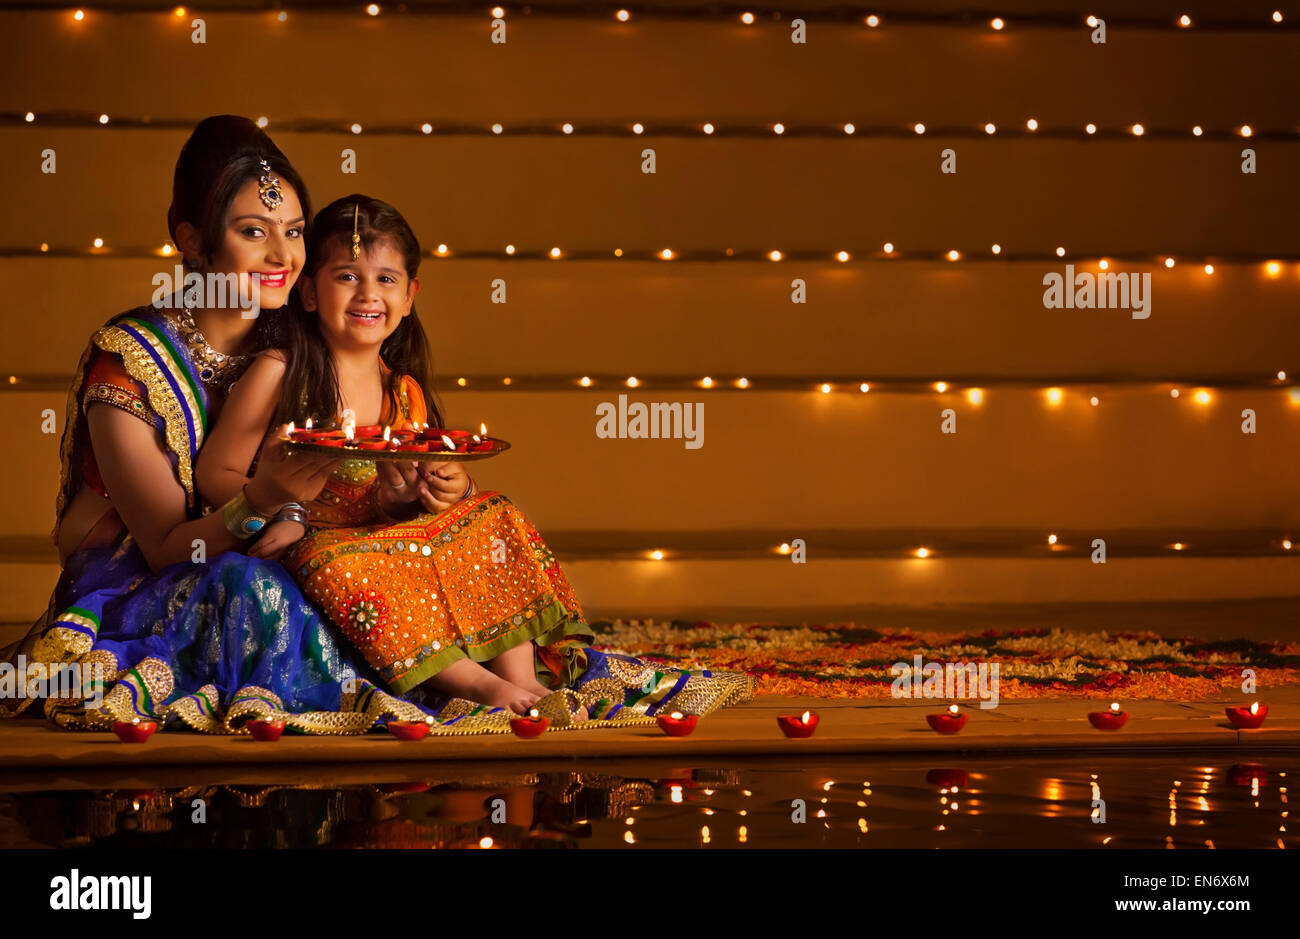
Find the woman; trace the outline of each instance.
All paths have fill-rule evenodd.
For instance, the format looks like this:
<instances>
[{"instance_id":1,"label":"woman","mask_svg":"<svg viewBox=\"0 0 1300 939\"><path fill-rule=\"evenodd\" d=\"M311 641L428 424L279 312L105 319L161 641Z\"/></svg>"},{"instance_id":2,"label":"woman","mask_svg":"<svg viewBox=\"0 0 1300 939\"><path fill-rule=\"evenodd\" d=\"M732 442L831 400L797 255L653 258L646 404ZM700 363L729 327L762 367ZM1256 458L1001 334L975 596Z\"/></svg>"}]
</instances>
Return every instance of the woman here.
<instances>
[{"instance_id":1,"label":"woman","mask_svg":"<svg viewBox=\"0 0 1300 939\"><path fill-rule=\"evenodd\" d=\"M207 515L193 482L193 464L230 388L253 351L268 344L275 318L258 310L282 307L303 264L302 236L310 209L306 189L291 165L265 134L247 119L222 115L200 122L177 160L168 228L190 271L184 295L155 297L155 305L120 314L95 333L79 365L67 404L55 534L63 569L48 608L26 639L5 656L21 659L27 679L51 678L45 716L66 728L107 729L113 722L152 718L178 721L208 732L234 732L253 714L286 713L301 731L364 731L383 715L423 717L413 705L368 694L321 619L278 564L237 553L256 524L248 505L276 515L284 505L317 495L334 464L320 459L288 458L273 444L239 500ZM80 688L52 680L56 670L76 663ZM0 702L0 713L18 714L32 702L29 696Z\"/></svg>"},{"instance_id":2,"label":"woman","mask_svg":"<svg viewBox=\"0 0 1300 939\"><path fill-rule=\"evenodd\" d=\"M176 169L168 227L191 272L182 294L120 315L96 332L78 367L68 404L55 535L64 568L46 612L25 640L3 657L23 660L28 679L78 664L82 678L102 668L103 684L69 689L52 680L44 711L55 724L72 729L107 729L116 721L155 718L214 733L240 733L253 717L284 718L292 729L312 733L362 733L384 718L423 719L429 711L378 689L364 665L355 665L276 559L282 550L245 553L261 530L301 516L300 503L316 498L338 462L286 455L277 440L268 441L246 486L222 507L207 506L195 486L194 463L229 391L255 353L276 343L276 314L261 311L283 307L305 262L302 238L311 207L301 178L267 136L244 117L220 116L201 121L182 151ZM645 681L636 706L608 723L641 722L659 700L702 713L747 695L752 686L746 675L726 680L629 662L618 673L584 674L586 693L610 699L634 680ZM440 731L459 733L508 731L509 711L445 696L432 702ZM539 709L565 726L580 703L570 690L539 700ZM31 697L0 701L0 715L23 712Z\"/></svg>"}]
</instances>

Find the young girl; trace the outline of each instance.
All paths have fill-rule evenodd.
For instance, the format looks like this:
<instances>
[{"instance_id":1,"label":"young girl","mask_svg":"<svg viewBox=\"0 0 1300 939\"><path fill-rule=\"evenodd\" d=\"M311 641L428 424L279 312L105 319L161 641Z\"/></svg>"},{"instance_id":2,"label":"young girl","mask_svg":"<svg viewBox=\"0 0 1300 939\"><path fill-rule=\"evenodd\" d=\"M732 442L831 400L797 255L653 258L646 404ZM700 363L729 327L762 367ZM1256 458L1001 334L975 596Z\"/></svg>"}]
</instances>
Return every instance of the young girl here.
<instances>
[{"instance_id":1,"label":"young girl","mask_svg":"<svg viewBox=\"0 0 1300 939\"><path fill-rule=\"evenodd\" d=\"M562 570L532 524L502 492L478 491L460 463L394 463L346 459L305 509L285 508L249 552L263 559L281 558L304 592L358 649L386 687L397 695L432 690L439 722L461 732L508 732L493 710L484 716L473 702L524 713L534 704L557 725L618 726L677 711L702 715L753 696L755 679L745 674L680 669L590 647L594 635ZM288 351L263 353L231 391L226 407L199 460L196 483L208 500L218 504L241 489L267 430L311 417L315 426L337 424L346 411L357 426L389 425L396 434L414 424L443 424L437 407L426 405L423 389L430 388L426 338L412 304L419 290L420 245L399 212L376 199L354 194L324 208L309 227L305 265L299 283L302 309L287 316Z\"/></svg>"},{"instance_id":2,"label":"young girl","mask_svg":"<svg viewBox=\"0 0 1300 939\"><path fill-rule=\"evenodd\" d=\"M249 553L260 558L281 558L309 597L362 653L389 690L403 694L424 683L450 695L523 713L553 689L538 680L539 673L557 687L571 684L587 662L587 641L594 637L564 575L533 526L502 493L478 492L460 462L382 462L347 459L303 512L282 511ZM426 404L423 389L429 386L427 341L413 306L419 287L420 245L401 214L377 199L354 194L326 206L312 223L300 289L302 308L287 316L288 350L261 354L232 390L222 419L209 438L198 464L197 481L203 496L218 506L240 491L268 429L311 417L315 426L338 425L345 414L358 425L391 426L393 434L420 425L443 426L439 410ZM571 711L578 720L588 716L581 707Z\"/></svg>"}]
</instances>

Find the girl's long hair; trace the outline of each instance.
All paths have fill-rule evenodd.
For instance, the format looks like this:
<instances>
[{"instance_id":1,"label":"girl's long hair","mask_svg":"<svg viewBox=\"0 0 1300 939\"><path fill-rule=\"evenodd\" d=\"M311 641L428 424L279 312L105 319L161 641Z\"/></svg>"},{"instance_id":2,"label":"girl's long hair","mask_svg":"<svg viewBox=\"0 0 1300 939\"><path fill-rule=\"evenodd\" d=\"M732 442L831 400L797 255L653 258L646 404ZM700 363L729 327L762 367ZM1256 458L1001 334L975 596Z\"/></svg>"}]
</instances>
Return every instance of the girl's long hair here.
<instances>
[{"instance_id":1,"label":"girl's long hair","mask_svg":"<svg viewBox=\"0 0 1300 939\"><path fill-rule=\"evenodd\" d=\"M320 328L319 314L304 310L299 292L295 290L284 318L288 362L274 421L277 425L310 417L316 427L334 423L342 404L334 360ZM402 256L408 279L417 277L421 256L419 243L406 220L393 206L372 197L355 193L330 203L315 216L308 230L306 260L300 281L314 277L338 245L350 249L356 211L356 229L365 252L382 239L391 239ZM433 391L429 343L413 304L410 313L381 346L380 355L390 370L383 394L393 402L393 413L400 413L398 393L400 376L409 374L425 392L429 422L436 427L442 427L442 416Z\"/></svg>"},{"instance_id":2,"label":"girl's long hair","mask_svg":"<svg viewBox=\"0 0 1300 939\"><path fill-rule=\"evenodd\" d=\"M201 259L206 263L219 251L225 238L226 218L234 198L244 184L263 175L261 161L266 160L273 176L292 187L298 196L305 220L311 218L310 198L302 178L267 134L249 118L233 115L215 115L200 121L181 150L174 170L172 198L167 217L168 227L172 242L178 245L177 230L182 221L190 223L199 233ZM279 326L288 312L263 310L253 331L253 344L256 351L282 342Z\"/></svg>"}]
</instances>

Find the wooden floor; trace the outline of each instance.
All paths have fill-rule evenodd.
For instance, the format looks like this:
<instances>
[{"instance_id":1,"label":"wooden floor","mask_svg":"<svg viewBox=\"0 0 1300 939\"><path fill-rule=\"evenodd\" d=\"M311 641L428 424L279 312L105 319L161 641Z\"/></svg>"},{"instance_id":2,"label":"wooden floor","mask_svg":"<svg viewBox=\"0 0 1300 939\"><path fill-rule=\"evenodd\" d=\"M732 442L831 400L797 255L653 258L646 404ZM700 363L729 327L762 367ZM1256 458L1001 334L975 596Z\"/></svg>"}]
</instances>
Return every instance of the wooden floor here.
<instances>
[{"instance_id":1,"label":"wooden floor","mask_svg":"<svg viewBox=\"0 0 1300 939\"><path fill-rule=\"evenodd\" d=\"M477 761L758 755L795 756L804 753L851 753L1060 750L1064 749L1300 747L1300 687L1259 690L1271 710L1264 729L1238 733L1226 723L1223 706L1243 703L1239 695L1197 702L1155 701L1124 702L1131 716L1128 726L1113 734L1092 729L1085 712L1104 706L1073 699L1004 700L997 709L970 708L970 724L959 734L945 737L929 730L923 715L943 708L938 702L761 697L705 718L690 738L668 738L655 727L551 731L535 741L506 735L430 737L418 742L402 742L381 731L358 737L287 737L273 744L180 731L158 733L146 745L124 745L109 733L79 734L52 729L40 720L0 721L0 766L9 769L188 767L234 763L272 768L277 765L330 764L332 773L351 763L456 761L458 766ZM916 609L868 608L861 616L805 617L804 622L842 622L948 632L1049 626L1077 630L1152 630L1167 636L1294 638L1300 633L1293 599L1210 603L1021 605ZM778 732L776 715L815 709L822 719L814 738L789 741ZM0 625L0 646L26 630L23 624ZM737 621L719 614L712 621Z\"/></svg>"},{"instance_id":2,"label":"wooden floor","mask_svg":"<svg viewBox=\"0 0 1300 939\"><path fill-rule=\"evenodd\" d=\"M1116 732L1095 731L1087 721L1086 711L1104 706L1071 699L1006 700L994 709L969 708L970 721L959 735L941 735L929 730L923 715L943 709L936 701L874 701L762 697L702 719L693 736L670 739L653 726L619 729L553 730L533 741L506 735L428 737L418 742L402 742L381 731L358 737L286 737L275 743L259 743L250 738L208 736L186 731L160 732L143 745L126 745L109 733L80 734L53 729L37 719L0 722L0 765L10 769L191 766L232 763L260 765L378 763L394 761L456 761L733 756L790 756L811 753L903 753L1054 750L1300 748L1300 686L1259 693L1271 709L1265 726L1257 731L1235 731L1224 718L1224 705L1242 703L1240 697L1192 702L1138 701L1124 703L1131 716L1127 726ZM785 739L777 729L776 715L814 710L822 717L814 737L804 740Z\"/></svg>"}]
</instances>

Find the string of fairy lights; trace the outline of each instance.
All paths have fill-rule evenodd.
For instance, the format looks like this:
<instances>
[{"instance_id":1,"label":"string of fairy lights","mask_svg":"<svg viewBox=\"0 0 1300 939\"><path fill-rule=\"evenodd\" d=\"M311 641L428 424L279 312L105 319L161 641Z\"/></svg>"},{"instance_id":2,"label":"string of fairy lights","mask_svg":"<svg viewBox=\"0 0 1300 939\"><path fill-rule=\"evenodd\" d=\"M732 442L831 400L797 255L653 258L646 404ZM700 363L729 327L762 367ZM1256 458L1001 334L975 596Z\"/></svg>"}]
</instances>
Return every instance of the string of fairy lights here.
<instances>
[{"instance_id":1,"label":"string of fairy lights","mask_svg":"<svg viewBox=\"0 0 1300 939\"><path fill-rule=\"evenodd\" d=\"M972 9L926 10L839 5L795 10L745 4L668 5L664 6L586 2L547 2L543 5L504 6L454 0L408 0L395 4L359 3L354 0L287 0L269 5L259 0L220 0L213 12L263 15L285 24L292 13L328 14L375 18L397 16L486 16L495 21L516 17L613 21L630 25L642 20L696 21L757 27L766 23L784 28L795 18L818 23L853 24L872 31L897 26L950 27L999 33L1019 28L1096 29L1100 19L1092 13L1053 11L1026 11L993 15ZM1226 10L1205 16L1182 13L1171 16L1130 11L1100 18L1110 28L1153 30L1246 31L1298 28L1280 8L1267 13L1239 12L1226 5ZM197 10L164 2L125 2L108 6L83 6L53 12L47 3L9 3L11 9L51 12L84 24L92 15L149 13L170 15L180 19L198 14Z\"/></svg>"},{"instance_id":2,"label":"string of fairy lights","mask_svg":"<svg viewBox=\"0 0 1300 939\"><path fill-rule=\"evenodd\" d=\"M901 262L955 263L960 262L1047 263L1056 262L1083 263L1101 273L1110 273L1116 261L1172 270L1180 264L1180 258L1167 254L1118 253L1100 257L1094 253L1072 251L1059 244L1054 249L1013 251L996 242L981 250L930 247L905 249L892 242L885 242L875 249L833 250L747 249L683 249L668 247L653 249L569 249L554 245L548 248L522 248L510 242L500 249L453 249L444 242L424 253L425 257L444 260L586 261L721 262L804 262L844 264L870 262L892 263ZM169 242L156 247L110 245L102 236L96 236L83 246L57 246L44 241L38 245L0 247L0 257L100 258L106 259L179 258L175 246ZM1209 277L1221 266L1256 267L1268 280L1282 277L1287 263L1300 263L1300 255L1231 253L1208 256L1181 256L1181 264Z\"/></svg>"},{"instance_id":3,"label":"string of fairy lights","mask_svg":"<svg viewBox=\"0 0 1300 939\"><path fill-rule=\"evenodd\" d=\"M696 377L668 374L645 377L606 374L574 376L537 374L511 376L489 375L458 375L454 380L456 390L532 392L552 392L630 390L780 393L924 395L953 396L975 406L983 405L989 388L1010 391L1038 390L1049 407L1068 406L1076 399L1096 408L1102 405L1101 391L1114 392L1125 390L1154 391L1201 406L1212 404L1215 393L1284 390L1292 404L1300 405L1300 388L1283 369L1271 375L1237 375L1217 378L1191 377L1184 380L1154 381L1148 378L1126 377L1079 378L1066 380L1032 377L971 376L961 380L938 381L902 376L866 381L854 376L840 376L832 379L764 373L751 376ZM12 374L0 386L0 390L42 391L66 389L70 375Z\"/></svg>"},{"instance_id":4,"label":"string of fairy lights","mask_svg":"<svg viewBox=\"0 0 1300 939\"><path fill-rule=\"evenodd\" d=\"M1156 126L1141 122L1104 125L1089 121L1080 126L1054 125L1032 116L1009 123L929 124L920 121L900 124L819 123L796 126L779 120L725 125L706 120L685 123L672 121L596 120L585 122L473 121L432 122L415 120L379 123L342 119L276 119L262 115L255 119L260 127L288 133L388 137L620 137L764 139L969 139L1001 138L1071 140L1248 140L1293 142L1300 140L1300 125L1284 128L1262 128L1246 122L1217 127L1200 124L1188 126ZM192 130L196 120L76 110L31 111L0 111L0 126L27 125L50 129Z\"/></svg>"},{"instance_id":5,"label":"string of fairy lights","mask_svg":"<svg viewBox=\"0 0 1300 939\"><path fill-rule=\"evenodd\" d=\"M607 546L588 548L567 545L561 533L551 540L557 553L571 559L675 561L791 557L802 551L807 558L843 560L907 560L926 561L985 558L1059 559L1091 559L1097 552L1096 539L1104 539L1109 560L1178 557L1300 557L1295 541L1288 533L1253 529L1245 534L1235 530L1155 531L1048 531L1037 534L1017 532L1014 540L981 530L979 538L959 529L951 532L918 532L919 538L870 539L860 544L844 544L839 531L824 539L820 531L806 531L799 547L788 541L773 545L729 544L724 546L690 545L688 533L673 533L670 547L611 549Z\"/></svg>"}]
</instances>

